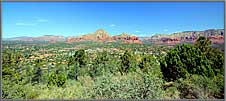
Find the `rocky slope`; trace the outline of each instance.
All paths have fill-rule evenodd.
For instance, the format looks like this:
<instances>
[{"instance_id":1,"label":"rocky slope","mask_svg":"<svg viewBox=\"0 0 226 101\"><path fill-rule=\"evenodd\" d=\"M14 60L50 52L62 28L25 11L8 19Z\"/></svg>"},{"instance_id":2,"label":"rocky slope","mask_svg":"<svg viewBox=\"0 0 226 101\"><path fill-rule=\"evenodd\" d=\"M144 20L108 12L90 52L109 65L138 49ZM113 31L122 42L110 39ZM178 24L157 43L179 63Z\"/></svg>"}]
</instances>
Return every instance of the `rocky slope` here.
<instances>
[{"instance_id":1,"label":"rocky slope","mask_svg":"<svg viewBox=\"0 0 226 101\"><path fill-rule=\"evenodd\" d=\"M46 36L42 36L33 38L34 41L45 41L54 42L52 43L60 41L65 41L65 37L63 36L58 36L48 35L44 35Z\"/></svg>"},{"instance_id":2,"label":"rocky slope","mask_svg":"<svg viewBox=\"0 0 226 101\"><path fill-rule=\"evenodd\" d=\"M138 37L131 35L130 35L126 33L122 33L121 35L117 35L112 37L114 41L115 39L117 41L118 40L122 40L124 44L129 44L133 43L138 44L142 44L142 43L141 39L140 41Z\"/></svg>"},{"instance_id":3,"label":"rocky slope","mask_svg":"<svg viewBox=\"0 0 226 101\"><path fill-rule=\"evenodd\" d=\"M61 41L65 41L65 37L61 36L47 35L43 35L45 36L35 37L21 37L9 38L5 40L14 41L46 41L54 43L55 42Z\"/></svg>"},{"instance_id":4,"label":"rocky slope","mask_svg":"<svg viewBox=\"0 0 226 101\"><path fill-rule=\"evenodd\" d=\"M33 38L31 37L16 37L12 38L8 38L2 40L15 41L33 41Z\"/></svg>"},{"instance_id":5,"label":"rocky slope","mask_svg":"<svg viewBox=\"0 0 226 101\"><path fill-rule=\"evenodd\" d=\"M111 36L105 31L102 29L98 29L98 30L92 33L79 36L80 37L69 37L65 38L64 36L60 36L48 35L37 37L20 37L4 39L2 40L21 41L47 41L51 43L60 42L65 42L69 43L85 41L107 42L114 42L119 41L125 44L129 44L133 43L137 44L141 44L145 41L143 40L159 44L165 44L165 43L174 45L175 44L186 42L195 42L198 37L203 36L209 39L215 44L223 44L224 42L224 30L222 29L211 29L203 31L186 31L177 33L169 34L170 35L164 34L157 34L151 37L148 37L140 38L136 36L127 34L128 33L123 33L119 35Z\"/></svg>"},{"instance_id":6,"label":"rocky slope","mask_svg":"<svg viewBox=\"0 0 226 101\"><path fill-rule=\"evenodd\" d=\"M89 34L83 35L79 37L68 37L66 40L66 42L70 43L74 42L87 41L98 41L102 42L111 40L111 36L105 31L102 29L97 30L96 32Z\"/></svg>"},{"instance_id":7,"label":"rocky slope","mask_svg":"<svg viewBox=\"0 0 226 101\"><path fill-rule=\"evenodd\" d=\"M210 30L200 31L187 31L176 33L174 33L169 35L163 34L159 34L155 35L150 38L147 38L145 39L155 43L167 43L171 44L172 42L172 44L176 43L175 44L183 42L194 42L201 36L203 36L211 40L213 42L211 43L218 44L223 44L224 42L224 30L222 29L208 29Z\"/></svg>"},{"instance_id":8,"label":"rocky slope","mask_svg":"<svg viewBox=\"0 0 226 101\"><path fill-rule=\"evenodd\" d=\"M89 34L83 35L79 37L71 37L67 38L66 42L70 43L75 42L86 41L90 41L105 42L110 42L123 41L123 43L127 44L134 43L138 44L142 44L142 42L137 38L139 37L128 35L130 34L122 33L121 35L113 36L111 37L107 32L102 29L97 30L96 32Z\"/></svg>"}]
</instances>

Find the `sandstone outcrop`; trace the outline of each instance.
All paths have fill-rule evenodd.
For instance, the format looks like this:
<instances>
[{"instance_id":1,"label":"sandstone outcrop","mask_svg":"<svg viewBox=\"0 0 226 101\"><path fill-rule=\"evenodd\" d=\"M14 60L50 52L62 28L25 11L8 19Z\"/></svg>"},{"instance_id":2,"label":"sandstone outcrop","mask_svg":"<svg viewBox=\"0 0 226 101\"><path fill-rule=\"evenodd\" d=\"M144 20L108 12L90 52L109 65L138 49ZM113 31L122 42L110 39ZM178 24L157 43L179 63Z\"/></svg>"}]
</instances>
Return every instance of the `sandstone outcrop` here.
<instances>
[{"instance_id":1,"label":"sandstone outcrop","mask_svg":"<svg viewBox=\"0 0 226 101\"><path fill-rule=\"evenodd\" d=\"M91 34L82 35L82 36L76 38L72 38L72 37L67 38L66 42L70 43L74 42L87 41L105 42L110 42L123 41L123 43L128 44L134 43L137 44L142 44L142 41L139 40L138 37L130 35L126 33L122 33L121 35L112 36L112 37L105 31L102 29L100 29L95 32Z\"/></svg>"}]
</instances>

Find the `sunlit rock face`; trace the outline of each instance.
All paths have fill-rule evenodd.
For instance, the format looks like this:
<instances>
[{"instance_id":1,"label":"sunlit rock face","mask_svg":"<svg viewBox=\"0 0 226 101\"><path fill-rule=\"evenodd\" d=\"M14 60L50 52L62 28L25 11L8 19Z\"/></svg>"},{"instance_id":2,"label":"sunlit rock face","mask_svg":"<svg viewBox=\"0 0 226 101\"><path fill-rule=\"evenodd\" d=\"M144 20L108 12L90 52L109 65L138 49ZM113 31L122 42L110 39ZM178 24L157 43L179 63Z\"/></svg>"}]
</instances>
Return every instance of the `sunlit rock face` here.
<instances>
[{"instance_id":1,"label":"sunlit rock face","mask_svg":"<svg viewBox=\"0 0 226 101\"><path fill-rule=\"evenodd\" d=\"M171 43L169 44L176 44L186 42L194 43L197 39L201 36L205 37L212 41L212 44L223 44L224 42L224 30L222 29L208 29L210 30L200 31L187 31L175 33L169 35L163 34L157 34L151 37L152 38L148 38L144 39L147 40L151 42L158 43L156 44L160 43L165 44L165 43L167 44Z\"/></svg>"},{"instance_id":2,"label":"sunlit rock face","mask_svg":"<svg viewBox=\"0 0 226 101\"><path fill-rule=\"evenodd\" d=\"M122 33L121 35L113 36L113 40L122 40L124 44L134 44L132 43L137 44L142 44L142 43L141 39L140 41L138 37L130 35L126 33Z\"/></svg>"},{"instance_id":3,"label":"sunlit rock face","mask_svg":"<svg viewBox=\"0 0 226 101\"><path fill-rule=\"evenodd\" d=\"M133 43L138 44L142 44L142 42L137 38L139 37L133 36L132 36L126 33L122 33L121 35L112 36L112 37L105 31L103 29L99 29L95 32L90 34L82 35L81 37L73 38L71 37L67 38L66 42L70 43L75 42L86 41L90 41L105 42L113 42L120 41L120 40L124 42L122 43L128 44Z\"/></svg>"}]
</instances>

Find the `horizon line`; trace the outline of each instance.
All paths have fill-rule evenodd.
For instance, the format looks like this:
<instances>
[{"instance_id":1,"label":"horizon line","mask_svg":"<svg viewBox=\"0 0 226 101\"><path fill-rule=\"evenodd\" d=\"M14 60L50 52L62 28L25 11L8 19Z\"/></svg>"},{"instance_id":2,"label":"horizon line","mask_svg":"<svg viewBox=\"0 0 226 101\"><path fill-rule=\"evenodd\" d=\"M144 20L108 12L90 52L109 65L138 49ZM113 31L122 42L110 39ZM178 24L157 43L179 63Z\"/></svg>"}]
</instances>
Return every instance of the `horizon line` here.
<instances>
[{"instance_id":1,"label":"horizon line","mask_svg":"<svg viewBox=\"0 0 226 101\"><path fill-rule=\"evenodd\" d=\"M121 34L112 35L108 33L108 32L103 29L97 29L95 32L84 34L72 36L57 35L49 34L37 36L22 36L8 37L4 37L6 38L2 37L2 39L16 38L21 37L29 37L34 38L35 37L50 36L62 36L66 38L69 37L78 37L89 34L93 34L94 33L98 30L103 30L109 34L110 36L114 36L121 35L123 33L127 33L129 35L134 35L138 37L152 37L152 36L160 34L163 35L169 35L177 33L189 32L193 32L200 31L200 32L210 30L226 30L223 28L209 28L211 29L201 30L189 30L191 31L188 30L176 32L170 33L169 34L163 33L154 33L151 35L147 35L147 34L144 36L143 35L145 34L139 35L137 35L133 33L121 32Z\"/></svg>"}]
</instances>

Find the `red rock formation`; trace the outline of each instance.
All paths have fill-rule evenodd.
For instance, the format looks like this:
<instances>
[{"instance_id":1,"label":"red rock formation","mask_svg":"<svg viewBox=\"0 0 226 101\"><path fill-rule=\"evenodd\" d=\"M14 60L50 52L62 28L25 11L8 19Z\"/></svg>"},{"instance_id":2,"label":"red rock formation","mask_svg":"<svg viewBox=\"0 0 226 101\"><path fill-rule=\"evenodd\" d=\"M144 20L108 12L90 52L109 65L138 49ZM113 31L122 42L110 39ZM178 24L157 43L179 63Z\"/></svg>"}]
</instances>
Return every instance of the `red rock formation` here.
<instances>
[{"instance_id":1,"label":"red rock formation","mask_svg":"<svg viewBox=\"0 0 226 101\"><path fill-rule=\"evenodd\" d=\"M46 36L42 36L34 38L33 39L33 40L38 41L65 41L65 38L62 36L58 36L48 35L44 35Z\"/></svg>"},{"instance_id":2,"label":"red rock formation","mask_svg":"<svg viewBox=\"0 0 226 101\"><path fill-rule=\"evenodd\" d=\"M131 36L125 33L121 33L123 34L115 36L112 37L114 41L115 39L117 41L118 40L122 40L124 44L129 44L133 43L138 44L142 44L142 43L139 39L139 38L135 36Z\"/></svg>"},{"instance_id":3,"label":"red rock formation","mask_svg":"<svg viewBox=\"0 0 226 101\"><path fill-rule=\"evenodd\" d=\"M134 40L133 43L138 44L142 44L142 41L138 40Z\"/></svg>"},{"instance_id":4,"label":"red rock formation","mask_svg":"<svg viewBox=\"0 0 226 101\"><path fill-rule=\"evenodd\" d=\"M102 42L106 41L111 40L111 38L108 34L108 33L101 29L98 30L95 32L96 33L83 35L79 38L68 38L66 41L70 43L72 42L87 41L95 41Z\"/></svg>"},{"instance_id":5,"label":"red rock formation","mask_svg":"<svg viewBox=\"0 0 226 101\"><path fill-rule=\"evenodd\" d=\"M214 44L223 44L224 42L224 36L219 35L217 36L209 36L208 39Z\"/></svg>"},{"instance_id":6,"label":"red rock formation","mask_svg":"<svg viewBox=\"0 0 226 101\"><path fill-rule=\"evenodd\" d=\"M50 40L49 43L56 43L56 40Z\"/></svg>"},{"instance_id":7,"label":"red rock formation","mask_svg":"<svg viewBox=\"0 0 226 101\"><path fill-rule=\"evenodd\" d=\"M66 42L69 43L75 42L86 41L90 41L105 42L114 42L120 40L124 41L123 43L127 44L134 43L138 44L142 44L142 42L138 39L139 38L135 36L131 36L125 33L124 33L120 35L111 37L112 36L108 35L108 33L101 29L97 30L95 33L91 34L88 34L84 35L79 38L67 38Z\"/></svg>"}]
</instances>

